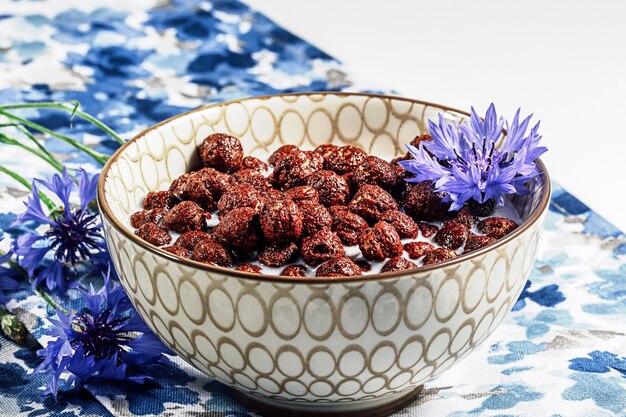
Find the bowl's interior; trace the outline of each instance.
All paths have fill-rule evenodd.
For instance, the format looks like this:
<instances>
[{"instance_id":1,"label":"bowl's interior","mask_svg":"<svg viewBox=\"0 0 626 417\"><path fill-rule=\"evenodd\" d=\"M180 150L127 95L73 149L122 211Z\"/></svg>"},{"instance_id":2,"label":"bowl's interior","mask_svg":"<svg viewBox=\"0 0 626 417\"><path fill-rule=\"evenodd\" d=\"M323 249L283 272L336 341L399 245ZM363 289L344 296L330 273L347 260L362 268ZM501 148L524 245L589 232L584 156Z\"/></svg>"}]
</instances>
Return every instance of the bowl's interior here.
<instances>
[{"instance_id":1,"label":"bowl's interior","mask_svg":"<svg viewBox=\"0 0 626 417\"><path fill-rule=\"evenodd\" d=\"M216 132L225 132L240 138L246 154L265 158L283 144L293 144L305 149L311 149L321 144L330 143L341 145L351 144L387 160L406 153L405 145L417 135L428 133L427 120L436 118L439 111L452 120L467 118L466 114L441 106L413 100L392 97L358 94L311 93L253 98L214 105L196 110L163 122L143 132L124 145L113 157L103 172L101 204L105 212L133 238L130 215L140 209L147 192L167 189L172 180L189 170L200 167L197 147L207 135ZM544 178L540 177L531 183L531 193L526 196L515 196L512 201L522 219L527 220L545 197Z\"/></svg>"}]
</instances>

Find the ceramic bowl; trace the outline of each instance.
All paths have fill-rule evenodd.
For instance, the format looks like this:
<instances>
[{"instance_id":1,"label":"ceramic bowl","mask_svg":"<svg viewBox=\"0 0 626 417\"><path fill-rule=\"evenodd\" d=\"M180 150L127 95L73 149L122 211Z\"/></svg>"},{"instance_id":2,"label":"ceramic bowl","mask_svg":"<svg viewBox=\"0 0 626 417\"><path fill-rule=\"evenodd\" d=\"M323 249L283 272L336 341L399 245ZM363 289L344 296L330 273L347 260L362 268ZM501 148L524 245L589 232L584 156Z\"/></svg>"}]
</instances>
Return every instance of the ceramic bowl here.
<instances>
[{"instance_id":1,"label":"ceramic bowl","mask_svg":"<svg viewBox=\"0 0 626 417\"><path fill-rule=\"evenodd\" d=\"M435 104L391 96L342 93L304 93L251 98L212 105L174 117L144 131L120 148L105 166L99 182L98 196L107 243L122 283L140 315L170 348L197 369L233 388L240 399L265 414L296 415L347 415L366 411L366 415L385 415L413 399L426 380L447 370L467 356L499 326L521 292L533 265L549 201L550 187L545 167L539 162L543 175L531 184L531 195L512 199L524 223L512 233L489 246L446 262L418 269L353 278L293 278L257 275L202 264L170 254L134 236L128 217L140 208L146 192L167 189L172 179L200 165L196 148L212 132L226 132L241 138L245 154L265 157L284 143L311 149L323 143L351 144L388 160L405 152L404 145L418 134L427 133L427 120L441 112L454 121L466 118L468 114Z\"/></svg>"}]
</instances>

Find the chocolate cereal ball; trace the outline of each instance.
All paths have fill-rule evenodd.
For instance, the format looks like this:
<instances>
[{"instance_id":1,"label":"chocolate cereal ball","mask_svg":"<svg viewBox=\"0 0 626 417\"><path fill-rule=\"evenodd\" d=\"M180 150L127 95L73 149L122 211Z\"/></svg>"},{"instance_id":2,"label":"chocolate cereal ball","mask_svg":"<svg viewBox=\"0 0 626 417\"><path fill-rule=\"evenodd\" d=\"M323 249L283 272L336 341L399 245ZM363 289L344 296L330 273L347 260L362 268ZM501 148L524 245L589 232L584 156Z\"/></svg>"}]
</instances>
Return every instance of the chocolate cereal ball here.
<instances>
[{"instance_id":1,"label":"chocolate cereal ball","mask_svg":"<svg viewBox=\"0 0 626 417\"><path fill-rule=\"evenodd\" d=\"M161 209L168 210L176 204L178 203L179 199L174 196L170 191L157 191L155 192L149 192L146 196L144 200L143 207L146 210L157 209L157 208Z\"/></svg>"},{"instance_id":2,"label":"chocolate cereal ball","mask_svg":"<svg viewBox=\"0 0 626 417\"><path fill-rule=\"evenodd\" d=\"M349 210L359 215L369 222L372 223L376 222L381 219L382 214L389 210L398 210L398 205L393 197L379 186L367 184L360 188L348 205Z\"/></svg>"},{"instance_id":3,"label":"chocolate cereal ball","mask_svg":"<svg viewBox=\"0 0 626 417\"><path fill-rule=\"evenodd\" d=\"M397 158L390 162L395 171L397 179L396 187L394 188L394 192L396 192L403 189L406 183L404 180L410 177L409 172L400 165L396 163L401 160Z\"/></svg>"},{"instance_id":4,"label":"chocolate cereal ball","mask_svg":"<svg viewBox=\"0 0 626 417\"><path fill-rule=\"evenodd\" d=\"M286 199L275 201L267 201L260 214L260 223L263 234L265 238L272 242L292 242L297 240L302 234L303 226L302 215L297 205L291 200Z\"/></svg>"},{"instance_id":5,"label":"chocolate cereal ball","mask_svg":"<svg viewBox=\"0 0 626 417\"><path fill-rule=\"evenodd\" d=\"M266 172L268 169L268 165L264 162L256 157L250 156L245 156L242 160L241 169L253 169L262 172Z\"/></svg>"},{"instance_id":6,"label":"chocolate cereal ball","mask_svg":"<svg viewBox=\"0 0 626 417\"><path fill-rule=\"evenodd\" d=\"M432 141L432 139L431 135L425 134L423 135L418 135L414 137L410 143L412 145L418 148L419 148L420 143L423 142ZM411 155L408 151L405 155L394 159L398 160L405 160L412 159Z\"/></svg>"},{"instance_id":7,"label":"chocolate cereal ball","mask_svg":"<svg viewBox=\"0 0 626 417\"><path fill-rule=\"evenodd\" d=\"M320 167L315 161L311 159L310 155L302 151L298 151L290 154L279 160L272 174L273 182L276 187L285 190L287 190L296 186L305 184L307 177L320 169Z\"/></svg>"},{"instance_id":8,"label":"chocolate cereal ball","mask_svg":"<svg viewBox=\"0 0 626 417\"><path fill-rule=\"evenodd\" d=\"M187 186L187 182L189 178L193 173L185 173L173 180L168 190L177 198L182 200L185 191Z\"/></svg>"},{"instance_id":9,"label":"chocolate cereal ball","mask_svg":"<svg viewBox=\"0 0 626 417\"><path fill-rule=\"evenodd\" d=\"M225 194L222 196L218 202L217 207L219 211L220 218L235 208L244 207L249 207L253 209L257 212L260 212L265 202L265 198L260 191L248 184L232 185Z\"/></svg>"},{"instance_id":10,"label":"chocolate cereal ball","mask_svg":"<svg viewBox=\"0 0 626 417\"><path fill-rule=\"evenodd\" d=\"M183 199L190 200L195 202L202 206L203 197L213 204L217 202L229 187L229 176L213 168L204 168L192 173L188 176L183 194Z\"/></svg>"},{"instance_id":11,"label":"chocolate cereal ball","mask_svg":"<svg viewBox=\"0 0 626 417\"><path fill-rule=\"evenodd\" d=\"M396 185L398 181L398 176L393 166L388 162L375 156L368 156L366 159L366 164L355 170L352 174L352 183L355 190L357 190L364 185L367 184L377 185L386 190L392 190Z\"/></svg>"},{"instance_id":12,"label":"chocolate cereal ball","mask_svg":"<svg viewBox=\"0 0 626 417\"><path fill-rule=\"evenodd\" d=\"M135 213L131 215L131 225L136 228L140 227L146 223L153 223L159 225L166 213L165 209L158 208L150 210L142 210Z\"/></svg>"},{"instance_id":13,"label":"chocolate cereal ball","mask_svg":"<svg viewBox=\"0 0 626 417\"><path fill-rule=\"evenodd\" d=\"M439 231L439 227L438 226L423 222L418 222L418 226L420 230L420 231L425 238L429 238L433 236Z\"/></svg>"},{"instance_id":14,"label":"chocolate cereal ball","mask_svg":"<svg viewBox=\"0 0 626 417\"><path fill-rule=\"evenodd\" d=\"M416 268L417 266L416 264L406 259L401 256L395 256L388 260L382 267L381 272L389 272L405 270Z\"/></svg>"},{"instance_id":15,"label":"chocolate cereal ball","mask_svg":"<svg viewBox=\"0 0 626 417\"><path fill-rule=\"evenodd\" d=\"M393 227L387 223L382 221L377 223L372 227L365 230L359 234L358 241L359 247L364 257L369 260L374 261L380 261L394 256L401 255L403 248L399 235Z\"/></svg>"},{"instance_id":16,"label":"chocolate cereal ball","mask_svg":"<svg viewBox=\"0 0 626 417\"><path fill-rule=\"evenodd\" d=\"M367 156L366 152L352 145L346 145L348 146L343 146L337 149L328 155L326 162L326 168L339 174L343 174L354 171L361 167L365 166Z\"/></svg>"},{"instance_id":17,"label":"chocolate cereal ball","mask_svg":"<svg viewBox=\"0 0 626 417\"><path fill-rule=\"evenodd\" d=\"M345 206L332 206L329 210L332 220L332 231L336 233L343 243L349 246L356 245L358 244L358 234L369 227L366 221L358 215L349 211Z\"/></svg>"},{"instance_id":18,"label":"chocolate cereal ball","mask_svg":"<svg viewBox=\"0 0 626 417\"><path fill-rule=\"evenodd\" d=\"M194 202L199 205L203 210L212 211L216 210L217 206L212 189L208 182L204 180L203 176L200 172L196 172L188 178L186 187L183 195L183 199ZM219 173L223 175L225 174Z\"/></svg>"},{"instance_id":19,"label":"chocolate cereal ball","mask_svg":"<svg viewBox=\"0 0 626 417\"><path fill-rule=\"evenodd\" d=\"M322 144L315 148L314 152L315 152L321 155L324 161L325 166L326 166L326 162L330 154L340 148L339 147L339 146L332 144Z\"/></svg>"},{"instance_id":20,"label":"chocolate cereal ball","mask_svg":"<svg viewBox=\"0 0 626 417\"><path fill-rule=\"evenodd\" d=\"M454 222L443 225L442 228L434 235L434 241L442 247L450 249L457 249L462 246L467 238L469 231L465 226L459 223Z\"/></svg>"},{"instance_id":21,"label":"chocolate cereal ball","mask_svg":"<svg viewBox=\"0 0 626 417\"><path fill-rule=\"evenodd\" d=\"M453 250L444 248L436 248L426 254L423 260L423 265L429 265L438 263L446 261L455 258L457 255Z\"/></svg>"},{"instance_id":22,"label":"chocolate cereal ball","mask_svg":"<svg viewBox=\"0 0 626 417\"><path fill-rule=\"evenodd\" d=\"M454 218L444 221L443 226L449 223L454 222L461 224L470 230L478 221L478 217L472 213L469 207L463 207L456 215Z\"/></svg>"},{"instance_id":23,"label":"chocolate cereal ball","mask_svg":"<svg viewBox=\"0 0 626 417\"><path fill-rule=\"evenodd\" d=\"M199 262L221 266L225 267L229 267L233 265L234 261L229 250L223 246L216 240L211 237L207 237L194 246L192 253L192 259Z\"/></svg>"},{"instance_id":24,"label":"chocolate cereal ball","mask_svg":"<svg viewBox=\"0 0 626 417\"><path fill-rule=\"evenodd\" d=\"M271 188L271 185L268 179L264 176L262 172L257 170L251 169L240 169L231 175L229 179L229 186L235 186L243 184L246 184L251 186L262 192L263 191Z\"/></svg>"},{"instance_id":25,"label":"chocolate cereal ball","mask_svg":"<svg viewBox=\"0 0 626 417\"><path fill-rule=\"evenodd\" d=\"M387 222L395 228L401 238L409 238L413 239L417 237L419 233L419 228L417 224L411 217L404 213L398 210L387 210L380 215L380 220Z\"/></svg>"},{"instance_id":26,"label":"chocolate cereal ball","mask_svg":"<svg viewBox=\"0 0 626 417\"><path fill-rule=\"evenodd\" d=\"M316 272L316 277L341 276L355 276L362 275L362 272L359 266L351 259L344 256L339 256L327 261L319 266Z\"/></svg>"},{"instance_id":27,"label":"chocolate cereal ball","mask_svg":"<svg viewBox=\"0 0 626 417\"><path fill-rule=\"evenodd\" d=\"M295 257L297 253L297 246L292 241L287 243L270 243L260 250L258 256L258 261L267 266L272 267L277 267L285 265Z\"/></svg>"},{"instance_id":28,"label":"chocolate cereal ball","mask_svg":"<svg viewBox=\"0 0 626 417\"><path fill-rule=\"evenodd\" d=\"M306 268L302 265L290 265L285 268L281 271L280 276L295 277L305 277L307 276L306 272Z\"/></svg>"},{"instance_id":29,"label":"chocolate cereal ball","mask_svg":"<svg viewBox=\"0 0 626 417\"><path fill-rule=\"evenodd\" d=\"M296 145L287 144L289 145L284 145L280 147L270 155L268 159L268 163L272 166L276 166L281 160L290 155L294 153L300 152L300 150Z\"/></svg>"},{"instance_id":30,"label":"chocolate cereal ball","mask_svg":"<svg viewBox=\"0 0 626 417\"><path fill-rule=\"evenodd\" d=\"M354 262L359 266L362 272L366 272L371 270L372 268L371 264L366 260L364 259L356 259Z\"/></svg>"},{"instance_id":31,"label":"chocolate cereal ball","mask_svg":"<svg viewBox=\"0 0 626 417\"><path fill-rule=\"evenodd\" d=\"M184 233L193 230L207 230L207 220L212 216L195 203L190 201L183 201L172 208L165 216L163 220L163 227L169 230L179 233Z\"/></svg>"},{"instance_id":32,"label":"chocolate cereal ball","mask_svg":"<svg viewBox=\"0 0 626 417\"><path fill-rule=\"evenodd\" d=\"M152 244L156 246L162 246L170 243L172 238L169 234L164 228L160 227L153 223L145 223L133 233L147 242Z\"/></svg>"},{"instance_id":33,"label":"chocolate cereal ball","mask_svg":"<svg viewBox=\"0 0 626 417\"><path fill-rule=\"evenodd\" d=\"M223 172L228 173L233 172L241 167L243 156L243 149L241 143L238 138L224 133L216 133L210 135L204 139L199 149L202 162L204 166L211 167Z\"/></svg>"},{"instance_id":34,"label":"chocolate cereal ball","mask_svg":"<svg viewBox=\"0 0 626 417\"><path fill-rule=\"evenodd\" d=\"M265 199L265 200L270 201L286 199L287 197L285 193L283 191L272 188L267 190L262 194Z\"/></svg>"},{"instance_id":35,"label":"chocolate cereal ball","mask_svg":"<svg viewBox=\"0 0 626 417\"><path fill-rule=\"evenodd\" d=\"M404 249L408 254L410 258L414 259L418 259L424 256L429 252L436 248L430 243L421 241L419 242L409 242L404 245Z\"/></svg>"},{"instance_id":36,"label":"chocolate cereal ball","mask_svg":"<svg viewBox=\"0 0 626 417\"><path fill-rule=\"evenodd\" d=\"M495 242L496 240L495 238L487 236L480 236L470 233L466 241L463 253L468 253L476 250L482 247L486 246Z\"/></svg>"},{"instance_id":37,"label":"chocolate cereal ball","mask_svg":"<svg viewBox=\"0 0 626 417\"><path fill-rule=\"evenodd\" d=\"M344 256L344 248L338 236L329 229L322 229L309 236L302 239L301 250L301 255L305 262L314 266L338 256Z\"/></svg>"},{"instance_id":38,"label":"chocolate cereal ball","mask_svg":"<svg viewBox=\"0 0 626 417\"><path fill-rule=\"evenodd\" d=\"M478 230L486 235L495 239L499 239L503 237L513 231L513 230L519 226L513 221L509 219L500 217L492 217L481 220L477 225Z\"/></svg>"},{"instance_id":39,"label":"chocolate cereal ball","mask_svg":"<svg viewBox=\"0 0 626 417\"><path fill-rule=\"evenodd\" d=\"M175 245L185 248L191 251L195 246L198 243L205 238L210 237L209 233L199 230L191 230L180 235L175 242Z\"/></svg>"},{"instance_id":40,"label":"chocolate cereal ball","mask_svg":"<svg viewBox=\"0 0 626 417\"><path fill-rule=\"evenodd\" d=\"M306 236L310 235L319 230L332 227L332 218L328 210L320 204L314 203L303 203L299 205L299 209L302 216L303 231L301 235Z\"/></svg>"},{"instance_id":41,"label":"chocolate cereal ball","mask_svg":"<svg viewBox=\"0 0 626 417\"><path fill-rule=\"evenodd\" d=\"M235 270L245 272L255 273L258 274L262 274L262 270L259 266L247 263L241 265L236 268L235 269Z\"/></svg>"},{"instance_id":42,"label":"chocolate cereal ball","mask_svg":"<svg viewBox=\"0 0 626 417\"><path fill-rule=\"evenodd\" d=\"M307 179L307 184L316 190L319 196L319 202L328 207L338 205L345 205L348 201L351 195L349 186L345 178L332 171L326 170L322 170L311 174Z\"/></svg>"},{"instance_id":43,"label":"chocolate cereal ball","mask_svg":"<svg viewBox=\"0 0 626 417\"><path fill-rule=\"evenodd\" d=\"M303 151L310 159L311 160L313 165L316 169L317 170L323 170L324 168L324 159L322 155L314 151Z\"/></svg>"},{"instance_id":44,"label":"chocolate cereal ball","mask_svg":"<svg viewBox=\"0 0 626 417\"><path fill-rule=\"evenodd\" d=\"M315 204L319 203L319 195L317 191L312 187L307 185L303 185L292 188L284 192L286 198L290 199L296 203L297 205L301 205L303 203Z\"/></svg>"},{"instance_id":45,"label":"chocolate cereal ball","mask_svg":"<svg viewBox=\"0 0 626 417\"><path fill-rule=\"evenodd\" d=\"M411 184L405 194L402 201L402 205L406 212L417 221L437 221L445 219L449 215L448 211L450 204L442 202L443 195L439 193L435 192L433 184L427 181L425 182Z\"/></svg>"},{"instance_id":46,"label":"chocolate cereal ball","mask_svg":"<svg viewBox=\"0 0 626 417\"><path fill-rule=\"evenodd\" d=\"M409 143L412 145L416 147L419 147L420 143L425 142L432 141L432 139L431 135L427 134L421 134L423 135L418 135L414 137L414 139Z\"/></svg>"},{"instance_id":47,"label":"chocolate cereal ball","mask_svg":"<svg viewBox=\"0 0 626 417\"><path fill-rule=\"evenodd\" d=\"M213 229L212 234L214 238L240 256L246 256L253 252L258 248L260 241L260 230L258 213L252 208L248 207L241 207L232 210L222 217L218 225Z\"/></svg>"}]
</instances>

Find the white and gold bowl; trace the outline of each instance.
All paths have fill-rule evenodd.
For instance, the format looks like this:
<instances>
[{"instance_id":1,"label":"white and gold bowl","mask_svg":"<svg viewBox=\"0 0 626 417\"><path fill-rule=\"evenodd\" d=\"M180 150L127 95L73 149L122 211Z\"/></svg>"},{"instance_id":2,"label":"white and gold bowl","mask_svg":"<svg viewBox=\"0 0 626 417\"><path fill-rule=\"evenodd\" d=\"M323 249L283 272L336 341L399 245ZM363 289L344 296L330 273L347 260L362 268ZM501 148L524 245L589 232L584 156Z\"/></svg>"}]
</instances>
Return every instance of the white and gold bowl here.
<instances>
[{"instance_id":1,"label":"white and gold bowl","mask_svg":"<svg viewBox=\"0 0 626 417\"><path fill-rule=\"evenodd\" d=\"M468 114L443 106L399 97L346 93L301 93L251 98L213 105L176 116L140 133L117 151L104 168L97 190L108 248L123 285L140 315L168 346L197 369L235 389L236 396L261 414L294 415L385 415L413 400L427 380L445 371L467 356L498 327L520 294L532 268L549 201L550 185L543 163L537 164L544 174L531 183L531 193L511 200L524 222L515 231L487 247L443 263L411 270L347 278L296 278L259 275L206 265L165 252L133 235L129 215L140 209L144 196L151 191L167 189L172 180L200 164L196 147L212 132L226 132L240 138L246 154L265 157L283 144L293 144L309 150L323 143L352 144L387 160L405 153L404 145L420 133L427 133L427 120L442 112L454 121L466 118Z\"/></svg>"}]
</instances>

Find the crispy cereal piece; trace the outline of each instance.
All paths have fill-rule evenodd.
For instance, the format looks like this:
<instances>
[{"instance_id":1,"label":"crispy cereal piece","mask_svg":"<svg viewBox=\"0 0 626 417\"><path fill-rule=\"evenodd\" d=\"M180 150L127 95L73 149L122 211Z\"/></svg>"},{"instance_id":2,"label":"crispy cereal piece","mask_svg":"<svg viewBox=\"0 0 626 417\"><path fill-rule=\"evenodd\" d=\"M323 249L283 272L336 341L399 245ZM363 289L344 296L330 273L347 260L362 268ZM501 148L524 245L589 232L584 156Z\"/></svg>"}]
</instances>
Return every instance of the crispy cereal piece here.
<instances>
[{"instance_id":1,"label":"crispy cereal piece","mask_svg":"<svg viewBox=\"0 0 626 417\"><path fill-rule=\"evenodd\" d=\"M247 207L241 207L232 210L222 217L218 225L213 229L212 234L214 238L240 256L246 256L257 250L261 240L260 234L259 215L253 208Z\"/></svg>"},{"instance_id":2,"label":"crispy cereal piece","mask_svg":"<svg viewBox=\"0 0 626 417\"><path fill-rule=\"evenodd\" d=\"M351 195L350 188L345 178L332 171L326 170L321 170L310 175L307 179L307 184L316 190L319 196L319 202L328 207L338 205L345 205L348 201Z\"/></svg>"},{"instance_id":3,"label":"crispy cereal piece","mask_svg":"<svg viewBox=\"0 0 626 417\"><path fill-rule=\"evenodd\" d=\"M490 217L492 218L487 218L480 221L477 226L479 231L490 237L495 239L499 239L503 237L511 232L518 227L517 223L509 219L501 217Z\"/></svg>"},{"instance_id":4,"label":"crispy cereal piece","mask_svg":"<svg viewBox=\"0 0 626 417\"><path fill-rule=\"evenodd\" d=\"M466 241L469 231L464 225L454 222L443 225L442 228L434 235L434 241L442 247L454 250L460 248Z\"/></svg>"},{"instance_id":5,"label":"crispy cereal piece","mask_svg":"<svg viewBox=\"0 0 626 417\"><path fill-rule=\"evenodd\" d=\"M395 256L387 261L382 267L381 272L392 272L411 269L418 267L416 264L406 259L401 256Z\"/></svg>"},{"instance_id":6,"label":"crispy cereal piece","mask_svg":"<svg viewBox=\"0 0 626 417\"><path fill-rule=\"evenodd\" d=\"M224 267L231 267L234 262L233 258L229 250L222 245L216 240L211 237L207 237L194 246L192 253L192 259L199 262L216 265Z\"/></svg>"},{"instance_id":7,"label":"crispy cereal piece","mask_svg":"<svg viewBox=\"0 0 626 417\"><path fill-rule=\"evenodd\" d=\"M165 216L163 220L163 227L169 230L179 233L184 233L193 230L200 230L204 231L208 229L207 220L212 216L195 203L190 201L183 201L172 208Z\"/></svg>"},{"instance_id":8,"label":"crispy cereal piece","mask_svg":"<svg viewBox=\"0 0 626 417\"><path fill-rule=\"evenodd\" d=\"M362 272L359 266L350 258L344 256L340 256L329 260L319 266L316 272L316 277L341 276L355 276L362 275Z\"/></svg>"},{"instance_id":9,"label":"crispy cereal piece","mask_svg":"<svg viewBox=\"0 0 626 417\"><path fill-rule=\"evenodd\" d=\"M152 244L156 246L162 246L170 243L172 239L168 232L164 228L160 227L153 223L145 223L138 229L134 233L139 237L147 242Z\"/></svg>"},{"instance_id":10,"label":"crispy cereal piece","mask_svg":"<svg viewBox=\"0 0 626 417\"><path fill-rule=\"evenodd\" d=\"M423 260L423 265L429 265L438 263L446 261L455 258L457 255L453 250L444 248L436 248L426 254Z\"/></svg>"},{"instance_id":11,"label":"crispy cereal piece","mask_svg":"<svg viewBox=\"0 0 626 417\"><path fill-rule=\"evenodd\" d=\"M284 199L285 200L267 201L260 214L260 221L261 229L265 238L272 242L291 242L295 241L302 235L303 227L303 222L302 215L298 207L292 200Z\"/></svg>"},{"instance_id":12,"label":"crispy cereal piece","mask_svg":"<svg viewBox=\"0 0 626 417\"><path fill-rule=\"evenodd\" d=\"M302 239L301 250L301 254L306 263L314 266L338 256L344 255L344 248L342 243L338 236L329 229L322 229L309 236Z\"/></svg>"},{"instance_id":13,"label":"crispy cereal piece","mask_svg":"<svg viewBox=\"0 0 626 417\"><path fill-rule=\"evenodd\" d=\"M392 226L382 221L377 223L372 227L365 230L359 234L358 241L359 247L364 257L369 260L374 261L380 261L398 255L402 253L403 247L399 235Z\"/></svg>"},{"instance_id":14,"label":"crispy cereal piece","mask_svg":"<svg viewBox=\"0 0 626 417\"><path fill-rule=\"evenodd\" d=\"M273 267L277 267L285 265L293 259L297 253L298 250L296 245L292 241L287 243L270 243L259 251L258 257L258 261L267 266Z\"/></svg>"},{"instance_id":15,"label":"crispy cereal piece","mask_svg":"<svg viewBox=\"0 0 626 417\"><path fill-rule=\"evenodd\" d=\"M360 188L348 205L349 210L359 215L369 222L374 223L380 220L383 213L389 210L398 210L398 205L393 197L379 186L367 184Z\"/></svg>"},{"instance_id":16,"label":"crispy cereal piece","mask_svg":"<svg viewBox=\"0 0 626 417\"><path fill-rule=\"evenodd\" d=\"M241 167L243 156L243 149L240 140L233 136L223 133L214 133L205 138L200 146L200 156L204 166L211 167L223 172L228 173L236 171Z\"/></svg>"}]
</instances>

